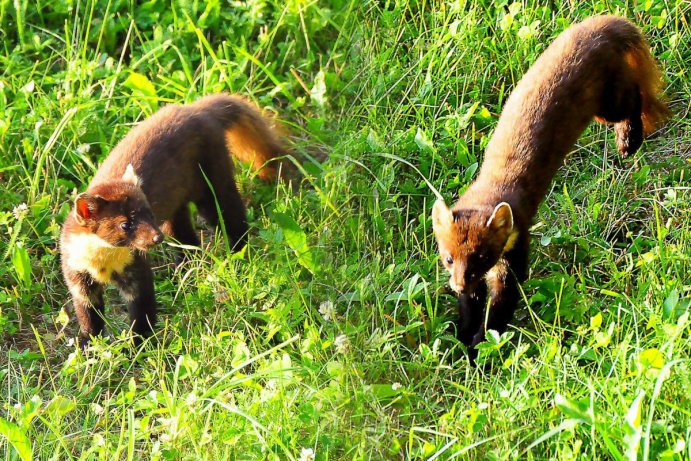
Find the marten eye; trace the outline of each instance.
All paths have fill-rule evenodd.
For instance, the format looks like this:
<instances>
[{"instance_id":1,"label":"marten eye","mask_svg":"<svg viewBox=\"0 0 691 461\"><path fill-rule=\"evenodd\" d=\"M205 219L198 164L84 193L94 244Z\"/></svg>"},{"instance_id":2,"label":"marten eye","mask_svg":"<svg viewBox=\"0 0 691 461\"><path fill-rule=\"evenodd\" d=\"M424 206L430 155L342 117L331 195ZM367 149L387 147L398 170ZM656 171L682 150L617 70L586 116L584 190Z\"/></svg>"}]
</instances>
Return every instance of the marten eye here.
<instances>
[{"instance_id":1,"label":"marten eye","mask_svg":"<svg viewBox=\"0 0 691 461\"><path fill-rule=\"evenodd\" d=\"M449 265L453 265L453 263L454 261L452 256L447 256L446 259L446 263Z\"/></svg>"},{"instance_id":2,"label":"marten eye","mask_svg":"<svg viewBox=\"0 0 691 461\"><path fill-rule=\"evenodd\" d=\"M121 229L122 229L125 231L130 231L132 227L132 223L128 220L129 221L123 221L120 225Z\"/></svg>"}]
</instances>

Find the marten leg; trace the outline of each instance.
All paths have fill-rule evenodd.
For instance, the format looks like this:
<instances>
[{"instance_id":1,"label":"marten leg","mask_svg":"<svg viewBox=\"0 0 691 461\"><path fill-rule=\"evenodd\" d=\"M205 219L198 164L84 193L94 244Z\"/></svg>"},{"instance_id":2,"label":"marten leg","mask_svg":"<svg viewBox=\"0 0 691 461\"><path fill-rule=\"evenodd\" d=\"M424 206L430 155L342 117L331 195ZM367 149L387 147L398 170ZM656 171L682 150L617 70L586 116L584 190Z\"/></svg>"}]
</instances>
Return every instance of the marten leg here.
<instances>
[{"instance_id":1,"label":"marten leg","mask_svg":"<svg viewBox=\"0 0 691 461\"><path fill-rule=\"evenodd\" d=\"M186 204L178 210L170 221L166 223L166 227L164 232L168 233L176 240L183 245L198 246L200 245L200 241L192 223L190 213ZM178 250L175 255L175 263L177 267L185 261L185 254L183 250Z\"/></svg>"},{"instance_id":2,"label":"marten leg","mask_svg":"<svg viewBox=\"0 0 691 461\"><path fill-rule=\"evenodd\" d=\"M135 344L139 344L142 338L150 335L156 322L157 312L152 271L144 255L135 254L135 260L120 274L114 274L113 279L127 305L132 329L136 335L134 339Z\"/></svg>"},{"instance_id":3,"label":"marten leg","mask_svg":"<svg viewBox=\"0 0 691 461\"><path fill-rule=\"evenodd\" d=\"M470 347L473 343L474 337L484 322L487 299L487 286L484 281L480 281L473 293L464 293L458 296L458 310L459 317L456 323L456 337L460 341L468 348L468 352L471 362L476 357L477 351L474 347Z\"/></svg>"},{"instance_id":4,"label":"marten leg","mask_svg":"<svg viewBox=\"0 0 691 461\"><path fill-rule=\"evenodd\" d=\"M470 345L474 347L485 339L485 330L490 329L503 333L511 319L520 299L520 292L519 285L525 280L527 273L528 251L528 242L525 238L523 242L518 242L514 248L508 252L500 262L486 276L490 292L490 299L489 310L486 323L484 318Z\"/></svg>"},{"instance_id":5,"label":"marten leg","mask_svg":"<svg viewBox=\"0 0 691 461\"><path fill-rule=\"evenodd\" d=\"M636 152L641 146L643 139L642 106L640 92L637 85L624 97L627 97L628 112L625 120L615 124L616 141L618 149L623 158Z\"/></svg>"},{"instance_id":6,"label":"marten leg","mask_svg":"<svg viewBox=\"0 0 691 461\"><path fill-rule=\"evenodd\" d=\"M191 220L190 212L188 208L185 204L176 212L172 220L171 227L171 234L176 240L182 244L194 246L199 246L200 242Z\"/></svg>"},{"instance_id":7,"label":"marten leg","mask_svg":"<svg viewBox=\"0 0 691 461\"><path fill-rule=\"evenodd\" d=\"M94 280L88 273L80 272L66 271L65 275L73 301L74 310L80 326L79 345L83 348L87 346L91 336L97 336L104 330L104 313L103 286Z\"/></svg>"},{"instance_id":8,"label":"marten leg","mask_svg":"<svg viewBox=\"0 0 691 461\"><path fill-rule=\"evenodd\" d=\"M482 280L473 293L464 293L458 296L458 312L459 316L456 325L456 335L459 341L470 347L473 338L484 320L484 312L486 307L487 295L487 286Z\"/></svg>"},{"instance_id":9,"label":"marten leg","mask_svg":"<svg viewBox=\"0 0 691 461\"><path fill-rule=\"evenodd\" d=\"M223 178L223 180L213 180L210 176L211 182L214 187L214 194L209 193L206 198L198 203L199 211L202 216L211 224L215 226L221 224L217 210L220 210L220 214L233 250L238 251L246 244L247 238L248 227L245 208L244 204L232 176ZM218 209L216 205L218 202Z\"/></svg>"}]
</instances>

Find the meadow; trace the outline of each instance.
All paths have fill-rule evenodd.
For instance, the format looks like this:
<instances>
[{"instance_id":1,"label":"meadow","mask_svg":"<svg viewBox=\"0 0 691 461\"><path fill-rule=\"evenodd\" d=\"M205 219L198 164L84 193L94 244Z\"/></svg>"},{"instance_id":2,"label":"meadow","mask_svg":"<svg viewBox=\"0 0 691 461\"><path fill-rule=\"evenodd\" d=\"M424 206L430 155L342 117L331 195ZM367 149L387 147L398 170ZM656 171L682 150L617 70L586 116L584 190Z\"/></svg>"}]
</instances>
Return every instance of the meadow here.
<instances>
[{"instance_id":1,"label":"meadow","mask_svg":"<svg viewBox=\"0 0 691 461\"><path fill-rule=\"evenodd\" d=\"M7 460L427 459L558 460L691 460L691 4L684 0L488 1L252 0L246 1L0 0L0 458ZM523 300L507 333L489 334L473 367L451 329L457 306L437 254L429 217L436 187L450 203L474 177L506 97L532 62L563 29L587 16L605 13L627 16L643 29L662 71L673 118L630 159L617 157L613 129L592 123L568 157L534 223L529 280L523 285ZM107 333L82 353L74 342L78 329L61 274L57 240L76 193L83 190L100 162L132 126L165 104L189 102L220 90L245 95L278 119L290 137L292 181L265 185L243 164L235 175L247 204L251 230L246 249L233 255L219 232L204 231L202 249L189 249L187 263L174 268L171 245L152 251L160 313L157 335L135 350L117 292L108 291Z\"/></svg>"}]
</instances>

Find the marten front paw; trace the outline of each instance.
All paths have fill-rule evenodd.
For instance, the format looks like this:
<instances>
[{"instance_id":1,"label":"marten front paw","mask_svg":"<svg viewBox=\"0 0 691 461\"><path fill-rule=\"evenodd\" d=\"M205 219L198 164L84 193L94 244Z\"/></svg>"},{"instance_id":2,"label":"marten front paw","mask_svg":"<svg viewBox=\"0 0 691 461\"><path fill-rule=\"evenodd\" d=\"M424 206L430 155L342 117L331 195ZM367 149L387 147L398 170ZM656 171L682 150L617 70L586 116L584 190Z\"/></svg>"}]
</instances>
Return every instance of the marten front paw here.
<instances>
[{"instance_id":1,"label":"marten front paw","mask_svg":"<svg viewBox=\"0 0 691 461\"><path fill-rule=\"evenodd\" d=\"M640 123L636 124L626 120L615 125L616 141L617 147L622 157L625 158L630 154L634 154L641 146L643 139L642 127Z\"/></svg>"}]
</instances>

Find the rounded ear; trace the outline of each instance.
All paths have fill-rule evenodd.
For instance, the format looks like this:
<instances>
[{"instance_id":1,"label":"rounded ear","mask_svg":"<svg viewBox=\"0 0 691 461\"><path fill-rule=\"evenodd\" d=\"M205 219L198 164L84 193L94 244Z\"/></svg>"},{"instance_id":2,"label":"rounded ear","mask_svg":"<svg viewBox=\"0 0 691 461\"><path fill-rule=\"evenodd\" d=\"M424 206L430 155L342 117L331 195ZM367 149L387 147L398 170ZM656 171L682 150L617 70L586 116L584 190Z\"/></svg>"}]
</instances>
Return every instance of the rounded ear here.
<instances>
[{"instance_id":1,"label":"rounded ear","mask_svg":"<svg viewBox=\"0 0 691 461\"><path fill-rule=\"evenodd\" d=\"M97 212L103 200L100 196L91 195L85 192L78 195L75 200L75 214L77 221L80 225L84 225L86 221L92 219Z\"/></svg>"},{"instance_id":2,"label":"rounded ear","mask_svg":"<svg viewBox=\"0 0 691 461\"><path fill-rule=\"evenodd\" d=\"M436 230L446 227L453 222L453 215L451 210L446 206L445 202L441 199L437 199L434 204L432 212L433 229Z\"/></svg>"},{"instance_id":3,"label":"rounded ear","mask_svg":"<svg viewBox=\"0 0 691 461\"><path fill-rule=\"evenodd\" d=\"M132 165L133 164L128 164L128 165L125 172L122 177L122 181L128 182L134 185L135 186L140 186L140 179L136 174Z\"/></svg>"},{"instance_id":4,"label":"rounded ear","mask_svg":"<svg viewBox=\"0 0 691 461\"><path fill-rule=\"evenodd\" d=\"M487 223L487 226L496 231L511 231L513 228L513 216L511 206L506 202L500 202L494 209Z\"/></svg>"}]
</instances>

